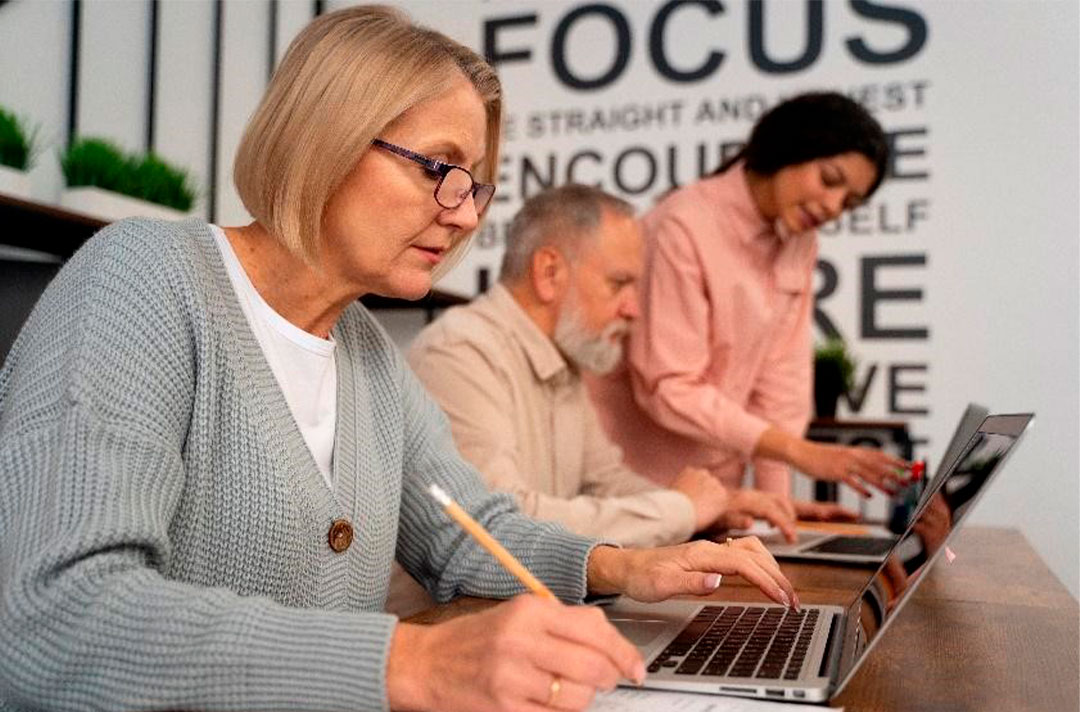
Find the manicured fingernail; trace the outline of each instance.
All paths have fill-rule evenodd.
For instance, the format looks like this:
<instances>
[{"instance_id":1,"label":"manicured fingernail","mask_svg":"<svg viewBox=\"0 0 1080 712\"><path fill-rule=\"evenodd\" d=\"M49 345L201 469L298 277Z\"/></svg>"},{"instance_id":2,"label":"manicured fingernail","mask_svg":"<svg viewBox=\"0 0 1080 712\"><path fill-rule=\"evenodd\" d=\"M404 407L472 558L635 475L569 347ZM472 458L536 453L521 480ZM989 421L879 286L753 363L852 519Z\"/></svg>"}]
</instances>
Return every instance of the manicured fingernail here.
<instances>
[{"instance_id":1,"label":"manicured fingernail","mask_svg":"<svg viewBox=\"0 0 1080 712\"><path fill-rule=\"evenodd\" d=\"M801 602L797 594L798 593L794 594L794 607L797 612L801 607Z\"/></svg>"},{"instance_id":2,"label":"manicured fingernail","mask_svg":"<svg viewBox=\"0 0 1080 712\"><path fill-rule=\"evenodd\" d=\"M783 603L787 607L791 608L791 601L787 594L782 589L780 592L780 597Z\"/></svg>"},{"instance_id":3,"label":"manicured fingernail","mask_svg":"<svg viewBox=\"0 0 1080 712\"><path fill-rule=\"evenodd\" d=\"M639 661L635 666L633 681L638 687L643 685L646 673L645 666L643 661Z\"/></svg>"},{"instance_id":4,"label":"manicured fingernail","mask_svg":"<svg viewBox=\"0 0 1080 712\"><path fill-rule=\"evenodd\" d=\"M709 590L716 590L719 586L723 577L719 574L713 573L715 574L710 574L706 577L705 582L706 588Z\"/></svg>"}]
</instances>

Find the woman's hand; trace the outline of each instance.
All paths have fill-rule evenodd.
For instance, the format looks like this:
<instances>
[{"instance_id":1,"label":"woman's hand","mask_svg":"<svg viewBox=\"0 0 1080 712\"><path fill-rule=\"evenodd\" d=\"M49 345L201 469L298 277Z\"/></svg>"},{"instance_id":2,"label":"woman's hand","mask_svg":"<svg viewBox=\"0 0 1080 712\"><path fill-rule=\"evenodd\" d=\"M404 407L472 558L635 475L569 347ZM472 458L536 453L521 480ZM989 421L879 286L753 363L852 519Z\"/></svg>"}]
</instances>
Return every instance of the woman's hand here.
<instances>
[{"instance_id":1,"label":"woman's hand","mask_svg":"<svg viewBox=\"0 0 1080 712\"><path fill-rule=\"evenodd\" d=\"M793 503L798 519L808 521L839 522L855 522L860 517L858 513L835 503L800 500L795 500Z\"/></svg>"},{"instance_id":2,"label":"woman's hand","mask_svg":"<svg viewBox=\"0 0 1080 712\"><path fill-rule=\"evenodd\" d=\"M644 664L636 648L607 621L602 611L593 607L571 607L532 595L523 595L488 610L430 626L399 624L391 643L387 671L387 688L390 706L393 710L429 710L441 712L500 712L504 710L538 711L548 709L585 710L597 690L612 690L620 677L640 682L645 676Z\"/></svg>"},{"instance_id":3,"label":"woman's hand","mask_svg":"<svg viewBox=\"0 0 1080 712\"><path fill-rule=\"evenodd\" d=\"M908 479L911 463L878 450L861 447L853 447L819 443L804 440L793 464L806 474L818 479L843 482L866 497L871 496L870 485L893 496L900 485Z\"/></svg>"},{"instance_id":4,"label":"woman's hand","mask_svg":"<svg viewBox=\"0 0 1080 712\"><path fill-rule=\"evenodd\" d=\"M638 601L651 602L663 600L679 594L704 595L715 591L721 580L721 574L739 575L757 586L766 596L781 604L798 606L798 599L788 579L782 574L776 561L756 537L741 537L722 544L701 540L675 546L634 550L600 546L593 549L588 562L588 589L592 594L624 594Z\"/></svg>"},{"instance_id":5,"label":"woman's hand","mask_svg":"<svg viewBox=\"0 0 1080 712\"><path fill-rule=\"evenodd\" d=\"M809 476L821 480L843 482L867 498L872 494L867 486L873 486L891 495L895 494L899 485L909 479L912 464L878 450L819 443L795 437L775 427L770 427L760 436L753 455L779 460L787 463Z\"/></svg>"}]
</instances>

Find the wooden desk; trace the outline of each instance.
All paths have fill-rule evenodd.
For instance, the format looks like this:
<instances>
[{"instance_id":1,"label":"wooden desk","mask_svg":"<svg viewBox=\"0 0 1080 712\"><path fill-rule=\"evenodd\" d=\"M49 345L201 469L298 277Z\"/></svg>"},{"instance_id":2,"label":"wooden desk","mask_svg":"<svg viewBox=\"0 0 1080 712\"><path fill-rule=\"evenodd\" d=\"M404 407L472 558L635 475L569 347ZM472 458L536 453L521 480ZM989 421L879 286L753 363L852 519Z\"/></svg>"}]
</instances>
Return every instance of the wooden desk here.
<instances>
[{"instance_id":1,"label":"wooden desk","mask_svg":"<svg viewBox=\"0 0 1080 712\"><path fill-rule=\"evenodd\" d=\"M834 705L854 710L1080 710L1080 608L1017 530L972 527L961 531L953 548L958 558L951 564L939 561Z\"/></svg>"},{"instance_id":2,"label":"wooden desk","mask_svg":"<svg viewBox=\"0 0 1080 712\"><path fill-rule=\"evenodd\" d=\"M1017 530L973 526L961 531L952 548L958 557L951 565L940 559L840 696L831 705L853 711L951 711L1080 710L1080 607ZM805 603L842 603L851 599L869 574L860 568L802 564L783 564ZM411 622L432 623L493 605L492 601L465 599L418 614ZM728 579L717 596L737 600L765 600L744 582Z\"/></svg>"}]
</instances>

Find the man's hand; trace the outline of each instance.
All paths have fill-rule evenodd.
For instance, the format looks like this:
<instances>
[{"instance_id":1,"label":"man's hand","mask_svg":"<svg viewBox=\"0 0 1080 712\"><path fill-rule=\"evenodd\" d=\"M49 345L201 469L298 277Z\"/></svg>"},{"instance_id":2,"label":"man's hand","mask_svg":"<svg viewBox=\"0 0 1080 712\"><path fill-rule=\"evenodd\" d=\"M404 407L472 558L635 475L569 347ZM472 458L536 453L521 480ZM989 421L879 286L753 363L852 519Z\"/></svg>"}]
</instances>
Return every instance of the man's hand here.
<instances>
[{"instance_id":1,"label":"man's hand","mask_svg":"<svg viewBox=\"0 0 1080 712\"><path fill-rule=\"evenodd\" d=\"M780 531L788 542L795 542L797 538L795 529L796 507L788 497L774 493L748 489L738 489L730 493L728 510L717 523L721 528L734 529L745 529L751 527L754 519L766 520Z\"/></svg>"},{"instance_id":2,"label":"man's hand","mask_svg":"<svg viewBox=\"0 0 1080 712\"><path fill-rule=\"evenodd\" d=\"M387 689L390 709L459 712L556 709L585 710L597 690L612 690L620 677L637 681L644 680L645 666L635 646L619 634L599 609L592 607L571 607L532 595L524 595L477 614L463 616L432 626L399 624L392 638L387 669Z\"/></svg>"},{"instance_id":3,"label":"man's hand","mask_svg":"<svg viewBox=\"0 0 1080 712\"><path fill-rule=\"evenodd\" d=\"M831 522L856 522L859 518L858 513L835 503L800 500L793 500L797 518L801 520Z\"/></svg>"},{"instance_id":4,"label":"man's hand","mask_svg":"<svg viewBox=\"0 0 1080 712\"><path fill-rule=\"evenodd\" d=\"M687 496L693 504L695 515L695 531L701 531L714 525L728 509L729 491L708 471L700 468L685 467L671 484L670 488L680 492Z\"/></svg>"},{"instance_id":5,"label":"man's hand","mask_svg":"<svg viewBox=\"0 0 1080 712\"><path fill-rule=\"evenodd\" d=\"M593 549L588 562L588 590L594 594L624 594L636 600L647 602L659 601L681 594L703 595L713 592L720 584L721 574L741 576L758 587L766 596L781 604L798 606L798 599L788 579L782 574L776 561L757 538L751 536L731 540L723 544L706 541L696 541L674 546L649 549L619 549L601 546Z\"/></svg>"}]
</instances>

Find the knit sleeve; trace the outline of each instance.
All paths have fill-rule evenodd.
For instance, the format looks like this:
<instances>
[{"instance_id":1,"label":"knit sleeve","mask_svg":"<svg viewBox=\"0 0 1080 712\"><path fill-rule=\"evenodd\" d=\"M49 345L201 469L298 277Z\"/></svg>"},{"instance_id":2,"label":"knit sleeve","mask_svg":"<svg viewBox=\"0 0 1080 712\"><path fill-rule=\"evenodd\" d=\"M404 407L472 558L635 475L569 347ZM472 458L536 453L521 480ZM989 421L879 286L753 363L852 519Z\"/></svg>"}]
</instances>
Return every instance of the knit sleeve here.
<instances>
[{"instance_id":1,"label":"knit sleeve","mask_svg":"<svg viewBox=\"0 0 1080 712\"><path fill-rule=\"evenodd\" d=\"M174 514L187 482L184 446L190 420L199 327L187 306L191 290L185 290L166 238L150 245L141 226L123 223L100 235L66 266L39 303L0 374L0 641L0 707L44 709L236 709L381 710L385 708L385 659L395 622L391 616L288 607L265 596L242 596L231 590L184 583L167 577L174 546ZM223 542L241 552L247 541Z\"/></svg>"},{"instance_id":2,"label":"knit sleeve","mask_svg":"<svg viewBox=\"0 0 1080 712\"><path fill-rule=\"evenodd\" d=\"M169 513L183 484L184 471L176 448L145 431L106 429L77 405L66 410L52 426L0 439L0 564L3 607L0 611L0 686L8 703L35 709L130 709L175 708L210 710L257 709L382 710L385 705L385 654L395 622L391 616L288 608L263 597L243 597L226 589L201 587L169 580L160 573L170 557Z\"/></svg>"},{"instance_id":3,"label":"knit sleeve","mask_svg":"<svg viewBox=\"0 0 1080 712\"><path fill-rule=\"evenodd\" d=\"M441 602L459 595L505 598L523 592L523 586L453 522L433 500L427 490L431 482L439 485L560 598L569 602L581 602L586 596L586 566L588 555L598 542L572 534L556 523L540 523L518 512L510 495L492 493L485 488L477 471L460 457L454 445L447 419L406 366L402 372L405 415L405 461L397 558L401 564Z\"/></svg>"}]
</instances>

